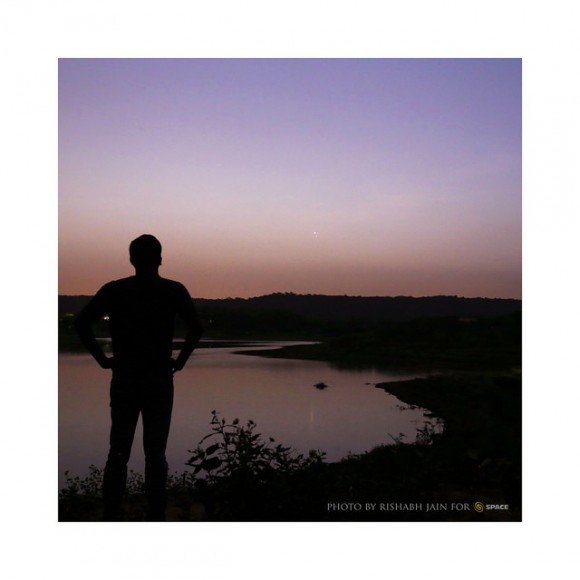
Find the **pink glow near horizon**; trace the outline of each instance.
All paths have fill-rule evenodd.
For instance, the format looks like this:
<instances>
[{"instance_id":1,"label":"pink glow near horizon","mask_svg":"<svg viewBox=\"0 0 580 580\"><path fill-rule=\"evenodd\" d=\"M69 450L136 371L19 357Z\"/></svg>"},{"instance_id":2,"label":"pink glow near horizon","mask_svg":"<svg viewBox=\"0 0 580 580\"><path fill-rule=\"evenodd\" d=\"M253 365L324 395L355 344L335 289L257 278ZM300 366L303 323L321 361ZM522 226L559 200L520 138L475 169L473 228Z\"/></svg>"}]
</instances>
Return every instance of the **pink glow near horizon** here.
<instances>
[{"instance_id":1,"label":"pink glow near horizon","mask_svg":"<svg viewBox=\"0 0 580 580\"><path fill-rule=\"evenodd\" d=\"M185 282L194 297L256 296L273 292L367 295L449 295L521 298L521 61L500 59L480 60L361 60L219 60L63 59L59 71L59 294L92 294L106 281L133 273L128 260L128 242L142 233L154 233L164 245L162 275Z\"/></svg>"}]
</instances>

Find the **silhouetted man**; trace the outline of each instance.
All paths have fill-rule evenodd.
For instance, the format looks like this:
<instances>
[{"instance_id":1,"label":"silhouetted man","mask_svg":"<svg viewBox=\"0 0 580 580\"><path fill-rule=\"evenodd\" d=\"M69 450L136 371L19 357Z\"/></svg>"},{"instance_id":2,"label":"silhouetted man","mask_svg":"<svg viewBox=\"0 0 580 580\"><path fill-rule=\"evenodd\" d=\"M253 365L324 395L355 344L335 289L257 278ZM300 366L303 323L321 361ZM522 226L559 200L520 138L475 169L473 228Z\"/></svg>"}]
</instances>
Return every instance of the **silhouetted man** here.
<instances>
[{"instance_id":1,"label":"silhouetted man","mask_svg":"<svg viewBox=\"0 0 580 580\"><path fill-rule=\"evenodd\" d=\"M173 402L173 373L182 369L200 339L202 327L188 291L182 284L160 277L158 271L161 261L161 243L152 235L142 235L131 242L129 249L131 264L136 268L134 276L110 282L103 286L77 317L76 328L84 344L101 367L112 370L110 394L111 416L110 448L105 469L103 485L104 519L110 521L118 520L127 477L127 467L139 413L142 417L145 464L145 486L148 505L147 520L164 520L166 504L165 491L168 469L165 454ZM110 336L112 341L112 357L107 357L96 340L91 326L105 315L109 317ZM184 319L188 329L184 343L176 359L171 358L175 315Z\"/></svg>"}]
</instances>

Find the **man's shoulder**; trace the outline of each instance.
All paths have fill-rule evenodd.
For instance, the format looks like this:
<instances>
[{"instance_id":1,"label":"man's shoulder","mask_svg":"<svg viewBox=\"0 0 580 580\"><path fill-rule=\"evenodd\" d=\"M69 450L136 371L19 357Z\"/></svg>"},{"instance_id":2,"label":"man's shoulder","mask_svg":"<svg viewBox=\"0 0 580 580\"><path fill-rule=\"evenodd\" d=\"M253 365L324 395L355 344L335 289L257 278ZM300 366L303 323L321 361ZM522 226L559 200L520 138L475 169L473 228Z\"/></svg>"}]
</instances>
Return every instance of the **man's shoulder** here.
<instances>
[{"instance_id":1,"label":"man's shoulder","mask_svg":"<svg viewBox=\"0 0 580 580\"><path fill-rule=\"evenodd\" d=\"M185 287L182 283L175 280L170 279L162 277L159 277L160 282L169 286L178 287Z\"/></svg>"},{"instance_id":2,"label":"man's shoulder","mask_svg":"<svg viewBox=\"0 0 580 580\"><path fill-rule=\"evenodd\" d=\"M165 278L160 278L159 280L162 285L166 288L174 292L179 293L183 293L190 294L185 286L185 285L180 282L173 280Z\"/></svg>"},{"instance_id":3,"label":"man's shoulder","mask_svg":"<svg viewBox=\"0 0 580 580\"><path fill-rule=\"evenodd\" d=\"M98 292L107 292L114 291L125 288L129 286L133 283L133 277L128 277L126 278L118 279L110 281L104 284Z\"/></svg>"}]
</instances>

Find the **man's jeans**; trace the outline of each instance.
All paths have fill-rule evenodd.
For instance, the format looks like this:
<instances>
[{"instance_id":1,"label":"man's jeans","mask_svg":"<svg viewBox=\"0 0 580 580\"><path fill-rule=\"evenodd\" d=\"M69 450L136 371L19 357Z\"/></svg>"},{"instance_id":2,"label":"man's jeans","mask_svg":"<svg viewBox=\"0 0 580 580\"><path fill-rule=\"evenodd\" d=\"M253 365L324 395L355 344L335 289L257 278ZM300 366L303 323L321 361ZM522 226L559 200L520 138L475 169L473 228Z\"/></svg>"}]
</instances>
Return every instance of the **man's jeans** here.
<instances>
[{"instance_id":1,"label":"man's jeans","mask_svg":"<svg viewBox=\"0 0 580 580\"><path fill-rule=\"evenodd\" d=\"M142 416L143 432L143 442L145 457L145 488L148 507L147 520L163 520L165 516L166 499L165 492L168 469L165 453L170 424L173 401L173 378L171 372L148 376L129 376L114 372L110 390L112 422L110 436L110 448L104 474L103 489L104 511L104 520L119 520L119 512L127 478L127 467L139 414Z\"/></svg>"}]
</instances>

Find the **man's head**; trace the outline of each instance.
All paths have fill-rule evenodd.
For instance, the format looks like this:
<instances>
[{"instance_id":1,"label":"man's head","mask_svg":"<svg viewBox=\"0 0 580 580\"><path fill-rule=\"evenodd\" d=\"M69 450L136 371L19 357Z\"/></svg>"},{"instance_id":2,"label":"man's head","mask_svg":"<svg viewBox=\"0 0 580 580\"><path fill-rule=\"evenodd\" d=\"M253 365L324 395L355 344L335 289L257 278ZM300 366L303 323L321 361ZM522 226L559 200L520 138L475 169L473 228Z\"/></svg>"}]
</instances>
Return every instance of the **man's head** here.
<instances>
[{"instance_id":1,"label":"man's head","mask_svg":"<svg viewBox=\"0 0 580 580\"><path fill-rule=\"evenodd\" d=\"M153 236L148 234L144 234L132 241L129 247L130 261L133 266L138 270L153 270L158 268L162 263L161 254L162 248L160 242Z\"/></svg>"}]
</instances>

